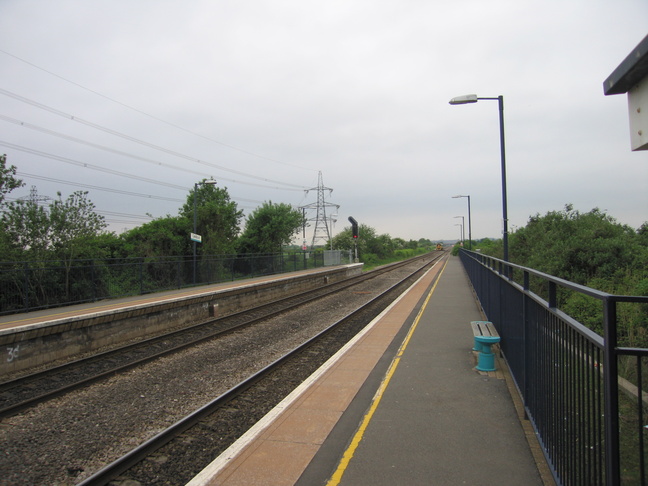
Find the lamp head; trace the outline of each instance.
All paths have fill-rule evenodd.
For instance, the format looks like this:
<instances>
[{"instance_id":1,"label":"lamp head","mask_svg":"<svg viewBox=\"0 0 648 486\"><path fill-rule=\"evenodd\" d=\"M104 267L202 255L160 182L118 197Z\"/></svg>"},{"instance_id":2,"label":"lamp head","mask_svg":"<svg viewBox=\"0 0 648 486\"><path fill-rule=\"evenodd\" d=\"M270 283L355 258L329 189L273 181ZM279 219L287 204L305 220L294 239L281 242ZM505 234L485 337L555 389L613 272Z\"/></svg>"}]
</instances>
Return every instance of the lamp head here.
<instances>
[{"instance_id":1,"label":"lamp head","mask_svg":"<svg viewBox=\"0 0 648 486\"><path fill-rule=\"evenodd\" d=\"M474 103L478 101L478 96L475 94L468 94L470 95L466 95L457 97L451 99L449 103L452 105L465 104L470 103Z\"/></svg>"}]
</instances>

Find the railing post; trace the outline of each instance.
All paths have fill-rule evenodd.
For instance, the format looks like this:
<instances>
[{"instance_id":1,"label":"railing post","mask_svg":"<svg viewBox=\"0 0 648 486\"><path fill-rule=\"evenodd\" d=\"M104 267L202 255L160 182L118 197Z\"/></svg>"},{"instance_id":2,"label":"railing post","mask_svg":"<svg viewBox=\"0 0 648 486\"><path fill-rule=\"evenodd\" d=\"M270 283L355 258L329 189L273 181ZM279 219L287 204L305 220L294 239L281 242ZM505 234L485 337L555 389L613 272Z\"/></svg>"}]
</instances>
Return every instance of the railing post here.
<instances>
[{"instance_id":1,"label":"railing post","mask_svg":"<svg viewBox=\"0 0 648 486\"><path fill-rule=\"evenodd\" d=\"M523 274L522 314L523 318L523 336L524 356L523 360L524 364L524 393L522 397L524 413L524 418L528 420L527 403L527 398L529 397L530 383L529 373L531 368L530 359L531 352L530 351L532 344L528 338L530 323L528 296L527 294L530 290L530 279L529 272L525 270Z\"/></svg>"},{"instance_id":2,"label":"railing post","mask_svg":"<svg viewBox=\"0 0 648 486\"><path fill-rule=\"evenodd\" d=\"M140 290L140 294L141 296L144 292L143 275L144 267L144 258L142 257L138 260L140 260L139 270Z\"/></svg>"},{"instance_id":3,"label":"railing post","mask_svg":"<svg viewBox=\"0 0 648 486\"><path fill-rule=\"evenodd\" d=\"M92 301L95 302L97 301L97 285L95 277L95 261L94 259L90 261L91 271L91 279L92 297Z\"/></svg>"},{"instance_id":4,"label":"railing post","mask_svg":"<svg viewBox=\"0 0 648 486\"><path fill-rule=\"evenodd\" d=\"M24 262L24 275L23 298L24 308L25 310L29 309L29 266L28 262Z\"/></svg>"},{"instance_id":5,"label":"railing post","mask_svg":"<svg viewBox=\"0 0 648 486\"><path fill-rule=\"evenodd\" d=\"M548 282L548 304L550 308L556 308L557 306L557 286L555 282Z\"/></svg>"},{"instance_id":6,"label":"railing post","mask_svg":"<svg viewBox=\"0 0 648 486\"><path fill-rule=\"evenodd\" d=\"M620 484L620 460L619 437L619 414L618 375L617 340L616 302L608 297L603 301L604 335L604 364L603 373L604 377L605 415L606 482L610 486L616 486Z\"/></svg>"},{"instance_id":7,"label":"railing post","mask_svg":"<svg viewBox=\"0 0 648 486\"><path fill-rule=\"evenodd\" d=\"M643 407L643 400L640 400L640 405L636 408L638 408L639 435L638 439L639 445L639 457L640 479L644 485L646 480L644 446L644 432L645 428L644 424ZM641 357L637 355L636 363L638 392L637 397L643 397L644 395L642 386L643 382Z\"/></svg>"}]
</instances>

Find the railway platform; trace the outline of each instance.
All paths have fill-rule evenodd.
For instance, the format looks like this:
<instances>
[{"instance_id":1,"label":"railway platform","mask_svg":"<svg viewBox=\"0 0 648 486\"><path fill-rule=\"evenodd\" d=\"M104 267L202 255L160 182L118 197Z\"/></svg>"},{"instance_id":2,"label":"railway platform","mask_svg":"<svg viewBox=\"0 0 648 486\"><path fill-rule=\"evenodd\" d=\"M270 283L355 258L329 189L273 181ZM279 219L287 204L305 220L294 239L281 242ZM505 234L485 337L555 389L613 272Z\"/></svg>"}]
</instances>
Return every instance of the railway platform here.
<instances>
[{"instance_id":1,"label":"railway platform","mask_svg":"<svg viewBox=\"0 0 648 486\"><path fill-rule=\"evenodd\" d=\"M358 263L297 271L160 292L39 310L26 313L0 316L0 376L21 372L41 366L49 366L75 359L81 354L119 346L126 341L144 339L171 329L184 327L216 317L230 314L330 283L342 281L362 272L362 264Z\"/></svg>"},{"instance_id":2,"label":"railway platform","mask_svg":"<svg viewBox=\"0 0 648 486\"><path fill-rule=\"evenodd\" d=\"M244 436L190 482L188 486L289 485L307 486L416 485L549 485L554 484L530 425L525 421L522 408L504 362L498 358L495 372L477 372L470 321L484 320L458 257L449 257L438 264L379 316L358 336Z\"/></svg>"}]
</instances>

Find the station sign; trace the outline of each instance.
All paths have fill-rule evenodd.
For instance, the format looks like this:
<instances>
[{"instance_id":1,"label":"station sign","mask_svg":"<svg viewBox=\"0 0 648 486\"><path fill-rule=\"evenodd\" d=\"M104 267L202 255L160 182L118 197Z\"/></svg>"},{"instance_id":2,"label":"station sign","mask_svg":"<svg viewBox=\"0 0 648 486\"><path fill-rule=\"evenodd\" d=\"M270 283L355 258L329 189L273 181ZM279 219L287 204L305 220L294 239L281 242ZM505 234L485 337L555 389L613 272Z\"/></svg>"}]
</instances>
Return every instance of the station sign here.
<instances>
[{"instance_id":1,"label":"station sign","mask_svg":"<svg viewBox=\"0 0 648 486\"><path fill-rule=\"evenodd\" d=\"M201 235L190 233L190 239L195 242L200 243L202 242L202 238Z\"/></svg>"}]
</instances>

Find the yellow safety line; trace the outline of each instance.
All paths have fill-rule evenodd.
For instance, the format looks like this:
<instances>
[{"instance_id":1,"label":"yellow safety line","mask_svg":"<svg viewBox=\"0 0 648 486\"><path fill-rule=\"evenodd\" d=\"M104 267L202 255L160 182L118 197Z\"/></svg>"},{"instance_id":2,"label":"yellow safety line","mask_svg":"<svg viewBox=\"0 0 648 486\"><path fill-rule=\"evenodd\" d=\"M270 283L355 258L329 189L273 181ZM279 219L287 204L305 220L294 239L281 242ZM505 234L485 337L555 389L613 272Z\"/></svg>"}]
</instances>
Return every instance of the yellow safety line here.
<instances>
[{"instance_id":1,"label":"yellow safety line","mask_svg":"<svg viewBox=\"0 0 648 486\"><path fill-rule=\"evenodd\" d=\"M374 397L370 408L366 414L359 428L349 446L345 451L336 471L328 482L326 486L337 486L340 482L356 450L359 445L368 426L396 369L405 350L410 341L412 336L433 293L448 262L447 258L444 266L427 296L413 323L390 366L379 388Z\"/></svg>"}]
</instances>

